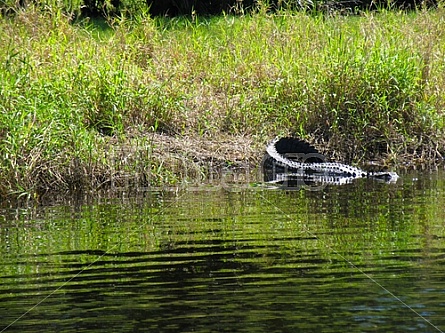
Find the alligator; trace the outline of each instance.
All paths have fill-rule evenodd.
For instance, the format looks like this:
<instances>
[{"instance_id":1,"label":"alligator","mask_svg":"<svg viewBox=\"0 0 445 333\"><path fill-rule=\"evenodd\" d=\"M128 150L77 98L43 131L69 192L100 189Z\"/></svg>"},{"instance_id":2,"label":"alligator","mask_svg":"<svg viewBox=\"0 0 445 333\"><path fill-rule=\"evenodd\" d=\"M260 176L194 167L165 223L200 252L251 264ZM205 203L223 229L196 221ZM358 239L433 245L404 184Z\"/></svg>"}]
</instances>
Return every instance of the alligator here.
<instances>
[{"instance_id":1,"label":"alligator","mask_svg":"<svg viewBox=\"0 0 445 333\"><path fill-rule=\"evenodd\" d=\"M395 182L399 176L395 172L383 171L377 172L365 171L359 168L345 164L333 162L327 162L325 156L321 154L318 150L307 142L298 138L288 137L274 139L266 148L266 155L263 161L263 169L265 181L270 182L279 182L288 181L292 179L302 179L306 181L312 182L334 184L342 184L349 183L358 178L370 178L386 182Z\"/></svg>"}]
</instances>

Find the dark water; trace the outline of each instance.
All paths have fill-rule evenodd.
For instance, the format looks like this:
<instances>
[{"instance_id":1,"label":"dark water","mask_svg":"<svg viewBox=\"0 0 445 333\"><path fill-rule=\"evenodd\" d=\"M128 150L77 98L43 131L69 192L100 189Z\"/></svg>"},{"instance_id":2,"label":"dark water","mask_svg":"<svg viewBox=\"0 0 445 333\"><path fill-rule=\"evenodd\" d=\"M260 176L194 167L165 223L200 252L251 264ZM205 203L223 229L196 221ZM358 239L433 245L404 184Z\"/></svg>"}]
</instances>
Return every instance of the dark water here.
<instances>
[{"instance_id":1,"label":"dark water","mask_svg":"<svg viewBox=\"0 0 445 333\"><path fill-rule=\"evenodd\" d=\"M0 332L321 332L440 332L445 330L445 174L434 172L403 175L396 184L385 184L364 179L341 186L329 186L316 190L282 191L257 187L211 188L174 192L151 192L134 199L102 200L88 205L77 202L37 208L3 210L0 214Z\"/></svg>"}]
</instances>

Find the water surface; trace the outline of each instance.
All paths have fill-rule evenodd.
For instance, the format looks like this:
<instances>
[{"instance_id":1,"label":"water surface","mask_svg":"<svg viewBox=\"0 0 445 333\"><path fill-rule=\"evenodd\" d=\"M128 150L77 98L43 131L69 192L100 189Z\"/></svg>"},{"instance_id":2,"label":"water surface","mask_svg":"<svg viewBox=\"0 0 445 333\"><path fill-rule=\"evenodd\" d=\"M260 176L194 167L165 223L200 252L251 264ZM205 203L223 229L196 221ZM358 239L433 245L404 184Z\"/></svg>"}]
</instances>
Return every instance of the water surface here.
<instances>
[{"instance_id":1,"label":"water surface","mask_svg":"<svg viewBox=\"0 0 445 333\"><path fill-rule=\"evenodd\" d=\"M7 332L76 331L101 332L440 332L445 330L445 175L442 171L404 174L395 185L362 179L347 185L287 191L252 186L208 187L204 189L150 192L138 197L85 203L74 201L52 206L1 210L0 218L0 330Z\"/></svg>"}]
</instances>

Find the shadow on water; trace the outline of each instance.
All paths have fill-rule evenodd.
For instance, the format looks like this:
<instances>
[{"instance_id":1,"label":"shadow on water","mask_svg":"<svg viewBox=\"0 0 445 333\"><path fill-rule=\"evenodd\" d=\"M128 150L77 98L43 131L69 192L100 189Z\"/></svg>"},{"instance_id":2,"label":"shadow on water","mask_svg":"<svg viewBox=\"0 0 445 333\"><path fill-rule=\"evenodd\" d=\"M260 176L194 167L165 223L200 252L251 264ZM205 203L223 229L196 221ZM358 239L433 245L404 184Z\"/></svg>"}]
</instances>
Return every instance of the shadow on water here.
<instances>
[{"instance_id":1,"label":"shadow on water","mask_svg":"<svg viewBox=\"0 0 445 333\"><path fill-rule=\"evenodd\" d=\"M36 210L4 210L0 214L0 323L5 332L82 331L233 332L437 332L445 329L444 290L445 178L443 173L405 174L395 185L361 179L342 186L326 186L319 190L282 191L261 187L239 190L161 192L138 198L73 205L46 206Z\"/></svg>"}]
</instances>

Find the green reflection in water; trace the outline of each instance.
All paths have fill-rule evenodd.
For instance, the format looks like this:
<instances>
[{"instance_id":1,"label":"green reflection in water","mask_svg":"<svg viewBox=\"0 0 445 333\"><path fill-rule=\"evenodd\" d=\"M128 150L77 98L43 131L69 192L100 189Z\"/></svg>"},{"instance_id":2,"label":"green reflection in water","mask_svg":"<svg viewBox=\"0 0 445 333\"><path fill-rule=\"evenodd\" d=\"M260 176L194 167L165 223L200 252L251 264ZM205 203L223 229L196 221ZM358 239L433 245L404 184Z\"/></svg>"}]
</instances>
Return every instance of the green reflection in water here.
<instances>
[{"instance_id":1,"label":"green reflection in water","mask_svg":"<svg viewBox=\"0 0 445 333\"><path fill-rule=\"evenodd\" d=\"M320 191L281 191L256 188L240 191L236 189L150 193L143 197L84 205L75 202L65 205L2 212L0 219L0 317L3 328L33 308L6 331L76 330L101 331L129 331L146 330L170 332L186 331L307 332L434 332L438 330L406 307L369 278L371 278L396 295L437 327L445 328L444 203L444 174L408 175L395 186L363 180L340 187L327 187Z\"/></svg>"}]
</instances>

